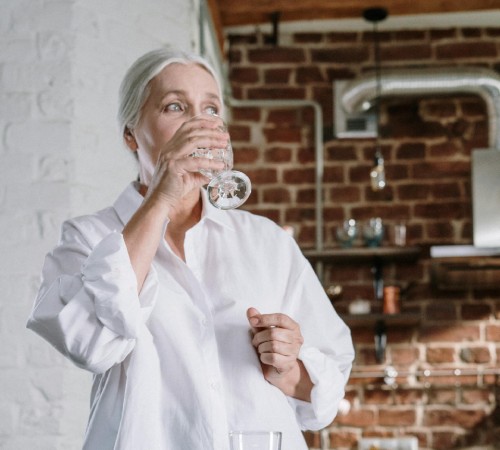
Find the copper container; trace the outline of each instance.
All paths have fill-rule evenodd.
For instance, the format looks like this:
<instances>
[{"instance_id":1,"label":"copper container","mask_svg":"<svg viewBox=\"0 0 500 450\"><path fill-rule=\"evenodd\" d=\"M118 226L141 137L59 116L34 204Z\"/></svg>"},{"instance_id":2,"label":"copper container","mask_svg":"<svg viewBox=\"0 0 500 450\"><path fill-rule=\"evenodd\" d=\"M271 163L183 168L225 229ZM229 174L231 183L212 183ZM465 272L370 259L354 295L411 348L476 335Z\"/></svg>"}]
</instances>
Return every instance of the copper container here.
<instances>
[{"instance_id":1,"label":"copper container","mask_svg":"<svg viewBox=\"0 0 500 450\"><path fill-rule=\"evenodd\" d=\"M400 312L400 286L385 286L383 290L383 314L396 314Z\"/></svg>"}]
</instances>

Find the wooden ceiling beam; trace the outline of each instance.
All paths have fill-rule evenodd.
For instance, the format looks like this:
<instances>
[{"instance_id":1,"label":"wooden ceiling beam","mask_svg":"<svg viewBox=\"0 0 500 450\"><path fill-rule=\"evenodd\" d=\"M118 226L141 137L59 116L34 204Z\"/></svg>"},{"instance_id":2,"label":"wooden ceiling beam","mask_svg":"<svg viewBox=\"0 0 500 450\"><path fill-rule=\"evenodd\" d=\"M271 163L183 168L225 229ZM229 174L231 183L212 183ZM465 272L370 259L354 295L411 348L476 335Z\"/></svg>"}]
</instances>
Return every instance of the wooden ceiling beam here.
<instances>
[{"instance_id":1,"label":"wooden ceiling beam","mask_svg":"<svg viewBox=\"0 0 500 450\"><path fill-rule=\"evenodd\" d=\"M233 0L210 0L217 3L221 19L222 27L268 23L273 12L280 12L280 21L290 21L330 19L361 18L363 10L374 5L373 0L303 0L299 2L295 0L253 0L249 1ZM412 0L378 0L376 5L387 8L390 16L479 11L486 10L498 10L500 6L499 0Z\"/></svg>"}]
</instances>

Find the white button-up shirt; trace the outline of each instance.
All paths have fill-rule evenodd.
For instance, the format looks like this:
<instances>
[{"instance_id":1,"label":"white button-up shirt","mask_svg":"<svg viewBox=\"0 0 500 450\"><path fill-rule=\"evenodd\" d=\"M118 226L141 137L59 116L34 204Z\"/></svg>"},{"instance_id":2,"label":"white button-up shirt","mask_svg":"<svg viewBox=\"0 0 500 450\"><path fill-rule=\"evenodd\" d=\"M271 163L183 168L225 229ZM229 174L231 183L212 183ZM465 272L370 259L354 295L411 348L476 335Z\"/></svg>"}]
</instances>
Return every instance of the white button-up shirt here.
<instances>
[{"instance_id":1,"label":"white button-up shirt","mask_svg":"<svg viewBox=\"0 0 500 450\"><path fill-rule=\"evenodd\" d=\"M353 357L353 348L349 330L335 312L315 274L293 239L272 221L243 211L220 211L209 204L202 189L203 207L201 220L185 235L185 262L175 255L164 240L159 247L141 292L137 293L136 279L121 232L143 200L132 183L111 207L94 214L64 222L60 244L46 257L40 289L27 325L79 366L94 373L89 423L83 448L89 450L227 450L230 430L270 430L283 432L283 450L307 449L300 429L319 429L329 424L335 416L349 375ZM314 384L311 403L289 398L264 379L255 349L252 345L246 311L251 305L263 313L283 312L299 323L305 341L299 354Z\"/></svg>"}]
</instances>

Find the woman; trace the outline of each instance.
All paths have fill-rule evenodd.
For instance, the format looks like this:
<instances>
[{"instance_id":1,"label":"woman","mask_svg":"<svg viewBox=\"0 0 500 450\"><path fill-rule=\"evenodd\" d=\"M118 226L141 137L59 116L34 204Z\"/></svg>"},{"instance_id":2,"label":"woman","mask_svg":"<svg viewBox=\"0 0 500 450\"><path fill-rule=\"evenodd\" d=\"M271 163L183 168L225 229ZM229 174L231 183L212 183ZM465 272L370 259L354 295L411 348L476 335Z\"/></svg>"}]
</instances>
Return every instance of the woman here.
<instances>
[{"instance_id":1,"label":"woman","mask_svg":"<svg viewBox=\"0 0 500 450\"><path fill-rule=\"evenodd\" d=\"M42 284L27 325L79 366L94 373L91 409L84 450L226 450L230 430L281 430L284 450L307 449L300 429L318 429L329 424L335 416L352 365L353 351L349 330L334 311L314 273L292 238L270 220L242 211L223 211L210 206L203 185L208 182L199 169L222 169L222 162L189 156L198 148L225 148L229 137L219 116L223 114L222 92L208 63L197 56L161 49L142 56L129 70L121 86L119 117L126 145L138 158L140 182L129 185L111 208L64 222L60 244L47 256L43 269Z\"/></svg>"}]
</instances>

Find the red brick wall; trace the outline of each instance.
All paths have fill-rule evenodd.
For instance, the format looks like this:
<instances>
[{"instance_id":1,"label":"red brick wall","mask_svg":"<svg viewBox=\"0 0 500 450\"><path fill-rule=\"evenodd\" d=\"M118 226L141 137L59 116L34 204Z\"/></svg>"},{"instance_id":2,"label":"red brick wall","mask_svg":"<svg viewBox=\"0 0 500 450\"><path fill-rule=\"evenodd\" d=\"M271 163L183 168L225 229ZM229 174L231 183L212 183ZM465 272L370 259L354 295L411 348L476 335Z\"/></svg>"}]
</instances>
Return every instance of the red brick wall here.
<instances>
[{"instance_id":1,"label":"red brick wall","mask_svg":"<svg viewBox=\"0 0 500 450\"><path fill-rule=\"evenodd\" d=\"M422 247L422 256L416 263L390 264L384 268L384 279L404 285L403 311L419 312L423 319L418 325L389 326L386 361L402 373L396 386L388 387L378 375L351 379L347 395L352 407L348 415L340 415L329 428L329 448L353 449L361 436L415 435L424 449L449 449L475 445L492 445L500 442L499 383L495 376L474 375L475 369L494 369L500 366L500 289L445 291L435 289L430 280L429 246L472 243L471 151L488 145L488 127L485 104L479 97L464 95L437 97L386 99L381 104L381 142L386 164L388 187L380 193L371 192L369 181L369 170L373 159L374 143L372 139L335 139L333 131L333 80L355 77L373 68L372 33L344 32L313 33L281 34L279 48L265 44L265 36L246 34L230 36L230 76L234 97L241 99L306 99L320 102L324 116L324 237L326 246L336 246L335 229L343 219L352 217L361 221L379 215L390 228L395 221L404 220L408 228L408 245ZM245 208L269 217L282 225L292 225L302 248L313 248L315 236L314 144L313 139L314 116L311 108L233 108L230 129L235 150L235 165L253 178L254 190ZM382 67L421 67L471 65L500 70L500 28L467 29L406 30L380 33ZM345 313L349 302L356 298L373 298L371 267L365 265L344 264L326 267L324 285L341 284L344 292L332 301L339 312ZM352 328L357 353L354 371L381 373L385 366L376 364L372 326ZM320 448L320 433L307 433L311 448ZM452 375L455 368L462 368L462 376ZM430 369L430 376L422 376L421 369Z\"/></svg>"}]
</instances>

